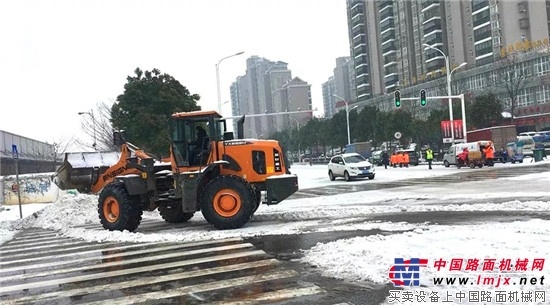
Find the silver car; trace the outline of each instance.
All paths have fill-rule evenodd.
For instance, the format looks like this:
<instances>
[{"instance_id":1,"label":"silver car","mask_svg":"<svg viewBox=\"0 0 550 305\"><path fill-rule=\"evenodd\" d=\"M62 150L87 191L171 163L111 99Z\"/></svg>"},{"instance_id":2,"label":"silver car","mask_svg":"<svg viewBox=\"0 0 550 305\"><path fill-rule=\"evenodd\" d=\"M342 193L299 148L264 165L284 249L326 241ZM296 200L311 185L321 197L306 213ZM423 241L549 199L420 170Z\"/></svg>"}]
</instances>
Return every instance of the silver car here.
<instances>
[{"instance_id":1,"label":"silver car","mask_svg":"<svg viewBox=\"0 0 550 305\"><path fill-rule=\"evenodd\" d=\"M336 177L344 177L345 181L349 181L355 178L362 178L367 177L370 179L374 179L375 175L375 169L373 165L366 159L361 155L357 153L346 153L333 156L328 164L328 174L331 181L334 181Z\"/></svg>"}]
</instances>

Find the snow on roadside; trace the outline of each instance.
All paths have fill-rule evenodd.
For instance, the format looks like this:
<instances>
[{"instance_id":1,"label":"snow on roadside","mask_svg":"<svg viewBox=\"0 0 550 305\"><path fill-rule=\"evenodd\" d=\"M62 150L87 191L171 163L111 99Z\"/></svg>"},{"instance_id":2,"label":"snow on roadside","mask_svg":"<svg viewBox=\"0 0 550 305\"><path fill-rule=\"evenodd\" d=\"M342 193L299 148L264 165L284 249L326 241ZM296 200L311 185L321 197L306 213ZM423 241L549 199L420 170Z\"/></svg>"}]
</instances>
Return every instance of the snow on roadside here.
<instances>
[{"instance_id":1,"label":"snow on roadside","mask_svg":"<svg viewBox=\"0 0 550 305\"><path fill-rule=\"evenodd\" d=\"M482 286L450 286L446 285L438 286L433 284L432 277L459 276L467 276L475 279L479 273L451 273L448 265L439 272L433 265L435 260L444 259L449 263L452 258L471 259L479 259L481 263L486 258L496 258L496 269L501 259L511 259L514 266L516 259L529 259L529 270L518 274L507 274L515 279L522 276L550 279L550 267L546 266L542 271L531 271L531 265L534 258L550 258L550 220L535 220L477 225L443 226L432 226L421 228L399 234L387 235L378 235L340 240L324 244L320 243L308 250L303 251L305 255L300 261L316 267L326 276L352 281L359 284L374 283L382 285L391 283L388 276L389 269L394 263L394 258L428 258L428 267L422 268L420 277L423 288L410 288L418 290L446 292L450 291L453 296L458 291L473 290L494 290L494 287ZM547 290L547 282L542 285L522 286L499 287L499 290L516 291L520 289L529 290ZM490 275L490 271L485 271L482 276Z\"/></svg>"}]
</instances>

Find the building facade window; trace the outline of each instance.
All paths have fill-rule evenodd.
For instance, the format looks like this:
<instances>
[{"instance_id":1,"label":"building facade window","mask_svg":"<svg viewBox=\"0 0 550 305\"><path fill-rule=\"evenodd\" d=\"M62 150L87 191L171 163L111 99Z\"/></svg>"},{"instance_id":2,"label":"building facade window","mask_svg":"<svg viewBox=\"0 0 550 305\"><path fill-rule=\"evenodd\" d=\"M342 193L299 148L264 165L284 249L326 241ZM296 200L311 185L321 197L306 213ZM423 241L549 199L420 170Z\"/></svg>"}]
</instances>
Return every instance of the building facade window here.
<instances>
[{"instance_id":1,"label":"building facade window","mask_svg":"<svg viewBox=\"0 0 550 305\"><path fill-rule=\"evenodd\" d=\"M538 90L536 94L536 102L539 104L550 102L550 85L543 85L538 87Z\"/></svg>"},{"instance_id":2,"label":"building facade window","mask_svg":"<svg viewBox=\"0 0 550 305\"><path fill-rule=\"evenodd\" d=\"M521 91L517 98L517 107L524 107L529 106L534 104L533 98L532 97L531 88L526 88L522 90Z\"/></svg>"},{"instance_id":3,"label":"building facade window","mask_svg":"<svg viewBox=\"0 0 550 305\"><path fill-rule=\"evenodd\" d=\"M536 75L545 75L549 73L550 73L550 58L545 56L546 57L537 58L534 62L534 71Z\"/></svg>"}]
</instances>

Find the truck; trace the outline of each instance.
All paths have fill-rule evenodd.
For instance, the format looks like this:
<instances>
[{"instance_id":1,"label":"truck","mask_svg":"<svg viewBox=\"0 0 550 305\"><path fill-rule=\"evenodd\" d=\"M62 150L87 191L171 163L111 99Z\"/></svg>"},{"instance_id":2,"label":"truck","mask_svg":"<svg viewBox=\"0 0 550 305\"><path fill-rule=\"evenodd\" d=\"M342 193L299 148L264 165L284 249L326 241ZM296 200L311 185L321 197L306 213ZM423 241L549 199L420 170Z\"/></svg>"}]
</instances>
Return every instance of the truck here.
<instances>
[{"instance_id":1,"label":"truck","mask_svg":"<svg viewBox=\"0 0 550 305\"><path fill-rule=\"evenodd\" d=\"M346 153L357 153L368 159L372 156L371 155L372 146L370 142L358 142L354 143L348 144L346 146Z\"/></svg>"},{"instance_id":2,"label":"truck","mask_svg":"<svg viewBox=\"0 0 550 305\"><path fill-rule=\"evenodd\" d=\"M215 111L177 112L171 115L170 124L171 143L168 157L159 159L127 141L124 132L115 131L113 135L114 143L120 150L115 152L96 152L66 153L63 163L54 174L53 181L62 190L75 189L82 193L98 194L98 215L103 228L112 231L135 231L141 222L143 211L153 211L158 209L160 215L167 223L185 223L197 212L201 211L206 221L218 229L235 229L244 226L261 204L278 204L298 190L298 180L296 175L290 173L286 152L278 141L244 138L243 131L245 115L239 119L237 125L237 137L231 132L226 131L226 121ZM204 128L208 134L201 143L194 131L199 129Z\"/></svg>"},{"instance_id":3,"label":"truck","mask_svg":"<svg viewBox=\"0 0 550 305\"><path fill-rule=\"evenodd\" d=\"M472 142L487 140L492 141L495 149L495 161L501 161L501 151L505 150L508 143L517 141L517 131L515 125L505 125L501 126L497 126L469 131L467 133L467 141Z\"/></svg>"}]
</instances>

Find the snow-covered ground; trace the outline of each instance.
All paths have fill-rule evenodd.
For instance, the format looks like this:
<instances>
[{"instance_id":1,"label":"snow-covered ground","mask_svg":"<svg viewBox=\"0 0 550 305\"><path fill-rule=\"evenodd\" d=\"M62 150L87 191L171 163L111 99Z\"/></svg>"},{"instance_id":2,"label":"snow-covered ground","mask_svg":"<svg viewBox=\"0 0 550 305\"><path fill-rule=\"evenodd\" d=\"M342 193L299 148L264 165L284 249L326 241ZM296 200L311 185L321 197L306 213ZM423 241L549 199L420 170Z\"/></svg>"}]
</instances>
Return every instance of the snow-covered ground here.
<instances>
[{"instance_id":1,"label":"snow-covered ground","mask_svg":"<svg viewBox=\"0 0 550 305\"><path fill-rule=\"evenodd\" d=\"M455 226L424 223L420 224L365 221L363 217L379 213L393 213L439 211L533 211L547 214L550 210L550 202L537 200L542 196L549 196L550 172L541 168L540 172L513 177L449 184L417 185L373 191L348 193L314 198L286 200L275 206L261 206L251 222L240 230L218 231L207 225L201 214L197 213L191 222L199 225L153 233L134 233L84 229L82 225L99 225L96 196L67 194L55 203L44 205L23 205L24 219L20 220L18 206L9 206L0 213L1 244L10 239L17 230L29 227L37 227L55 230L64 235L91 241L114 241L137 242L168 241L178 242L233 237L259 236L267 234L294 234L343 230L364 230L377 228L395 233L340 240L325 244L320 244L304 251L303 262L319 267L325 275L355 282L361 284L366 282L384 284L389 284L388 271L395 258L427 258L429 262L427 268L421 268L421 283L426 291L446 291L457 292L462 288L430 283L430 278L448 276L449 270L436 271L432 263L437 259L449 260L453 258L476 259L494 258L498 261L511 258L514 265L516 259L528 259L530 263L537 258L550 258L550 221L538 219L508 223L496 222ZM428 170L426 166L403 168L389 168L377 167L376 179L347 182L343 180L329 181L325 165L296 165L290 169L299 176L300 189L305 192L313 187L357 184L386 183L403 179L420 179L452 174L465 171L482 171L486 169L460 169L435 166L433 170ZM545 266L542 271L532 270L511 276L544 277L550 282L549 268ZM532 166L536 168L550 161L536 163L510 164L497 164L496 167L508 167L511 172L517 167ZM548 290L547 300L550 300L550 291L545 281L543 285L523 287L524 290ZM153 219L162 221L156 212L145 212L144 221ZM467 274L471 278L490 275L485 271ZM492 290L488 287L469 286L468 290ZM517 291L520 286L503 286L502 290ZM453 274L457 276L465 276L464 271Z\"/></svg>"}]
</instances>

